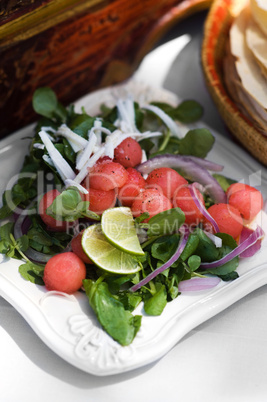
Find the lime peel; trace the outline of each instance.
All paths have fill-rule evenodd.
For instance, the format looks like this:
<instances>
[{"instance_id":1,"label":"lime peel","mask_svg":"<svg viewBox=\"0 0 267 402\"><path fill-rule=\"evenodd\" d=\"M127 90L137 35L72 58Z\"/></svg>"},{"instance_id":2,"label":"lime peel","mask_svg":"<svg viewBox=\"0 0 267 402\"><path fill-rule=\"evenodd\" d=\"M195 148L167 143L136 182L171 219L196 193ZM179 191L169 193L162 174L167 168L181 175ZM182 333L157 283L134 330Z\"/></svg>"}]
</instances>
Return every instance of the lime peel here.
<instances>
[{"instance_id":1,"label":"lime peel","mask_svg":"<svg viewBox=\"0 0 267 402\"><path fill-rule=\"evenodd\" d=\"M103 234L112 245L122 251L129 254L138 256L142 256L145 254L141 247L136 231L134 220L131 212L130 208L126 207L116 207L105 210L102 215L101 224Z\"/></svg>"},{"instance_id":2,"label":"lime peel","mask_svg":"<svg viewBox=\"0 0 267 402\"><path fill-rule=\"evenodd\" d=\"M140 263L131 255L120 250L112 245L106 238L103 233L101 229L101 224L94 224L85 229L83 233L82 240L82 246L84 251L88 256L96 265L104 270L115 274L128 275L133 274L139 271L142 267Z\"/></svg>"}]
</instances>

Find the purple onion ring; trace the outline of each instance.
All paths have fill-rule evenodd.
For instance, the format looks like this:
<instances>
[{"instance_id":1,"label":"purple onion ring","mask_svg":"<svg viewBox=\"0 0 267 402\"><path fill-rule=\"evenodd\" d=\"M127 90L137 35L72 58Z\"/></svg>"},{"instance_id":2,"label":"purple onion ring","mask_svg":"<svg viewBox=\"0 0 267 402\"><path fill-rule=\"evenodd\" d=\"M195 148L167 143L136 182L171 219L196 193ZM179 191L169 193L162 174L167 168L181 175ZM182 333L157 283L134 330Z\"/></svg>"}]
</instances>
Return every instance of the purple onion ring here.
<instances>
[{"instance_id":1,"label":"purple onion ring","mask_svg":"<svg viewBox=\"0 0 267 402\"><path fill-rule=\"evenodd\" d=\"M173 168L182 169L186 178L199 183L202 184L207 192L216 203L226 203L226 195L222 188L219 184L217 180L211 175L207 169L207 164L210 163L209 168L219 166L221 166L200 158L181 155L163 154L154 157L138 165L136 168L140 173L144 174L148 174L152 171L157 168L164 167L168 167Z\"/></svg>"}]
</instances>

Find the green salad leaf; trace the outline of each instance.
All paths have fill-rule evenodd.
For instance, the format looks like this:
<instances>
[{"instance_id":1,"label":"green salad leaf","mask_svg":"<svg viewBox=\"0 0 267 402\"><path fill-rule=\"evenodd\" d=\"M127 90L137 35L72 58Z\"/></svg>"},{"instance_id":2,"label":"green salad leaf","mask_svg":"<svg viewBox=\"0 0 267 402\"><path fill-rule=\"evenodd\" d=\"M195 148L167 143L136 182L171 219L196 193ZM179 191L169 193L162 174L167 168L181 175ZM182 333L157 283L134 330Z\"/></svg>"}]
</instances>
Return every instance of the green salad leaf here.
<instances>
[{"instance_id":1,"label":"green salad leaf","mask_svg":"<svg viewBox=\"0 0 267 402\"><path fill-rule=\"evenodd\" d=\"M123 303L112 295L109 290L106 282L100 281L93 282L91 279L87 279L83 281L83 285L91 307L92 307L101 325L112 337L114 339L122 345L125 346L129 345L133 340L141 325L141 315L132 315L130 311L125 309Z\"/></svg>"}]
</instances>

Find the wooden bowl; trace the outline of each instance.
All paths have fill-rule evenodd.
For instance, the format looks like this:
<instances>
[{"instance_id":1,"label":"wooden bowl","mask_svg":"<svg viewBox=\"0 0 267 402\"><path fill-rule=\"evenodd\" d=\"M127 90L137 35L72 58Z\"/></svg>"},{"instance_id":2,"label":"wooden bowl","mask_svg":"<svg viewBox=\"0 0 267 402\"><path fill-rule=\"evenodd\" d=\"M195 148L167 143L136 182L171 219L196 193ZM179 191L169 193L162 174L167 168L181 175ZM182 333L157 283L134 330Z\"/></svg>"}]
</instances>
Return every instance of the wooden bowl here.
<instances>
[{"instance_id":1,"label":"wooden bowl","mask_svg":"<svg viewBox=\"0 0 267 402\"><path fill-rule=\"evenodd\" d=\"M50 0L22 1L6 0L0 7L0 122L0 138L36 119L31 106L31 101L34 90L41 86L49 86L56 92L59 99L65 105L94 90L120 82L130 77L138 67L143 58L156 44L172 25L194 12L208 7L212 0L70 0L66 1Z\"/></svg>"},{"instance_id":2,"label":"wooden bowl","mask_svg":"<svg viewBox=\"0 0 267 402\"><path fill-rule=\"evenodd\" d=\"M223 60L228 39L229 30L233 20L243 6L244 0L215 0L210 9L205 23L201 57L205 80L209 91L225 123L235 138L257 159L263 164L267 166L267 137L262 134L255 128L253 124L238 108L227 92L223 77Z\"/></svg>"}]
</instances>

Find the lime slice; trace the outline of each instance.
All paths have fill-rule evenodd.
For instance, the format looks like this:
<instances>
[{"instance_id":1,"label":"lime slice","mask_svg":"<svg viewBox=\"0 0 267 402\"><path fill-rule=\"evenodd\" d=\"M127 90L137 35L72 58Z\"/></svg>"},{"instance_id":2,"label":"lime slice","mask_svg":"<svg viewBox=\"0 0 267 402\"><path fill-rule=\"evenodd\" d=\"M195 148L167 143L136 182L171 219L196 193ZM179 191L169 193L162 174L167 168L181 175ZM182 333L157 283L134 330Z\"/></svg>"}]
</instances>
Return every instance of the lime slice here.
<instances>
[{"instance_id":1,"label":"lime slice","mask_svg":"<svg viewBox=\"0 0 267 402\"><path fill-rule=\"evenodd\" d=\"M138 239L134 222L132 214L130 208L126 207L116 207L105 210L102 215L101 222L102 231L105 236L109 242L117 248L127 253L134 255L140 256L145 255L140 245L139 239Z\"/></svg>"},{"instance_id":2,"label":"lime slice","mask_svg":"<svg viewBox=\"0 0 267 402\"><path fill-rule=\"evenodd\" d=\"M101 229L101 224L95 224L84 230L82 238L82 245L83 249L90 259L99 267L106 271L111 272L117 274L132 274L137 272L141 269L141 265L129 254L122 251L112 245L106 238L103 233Z\"/></svg>"}]
</instances>

